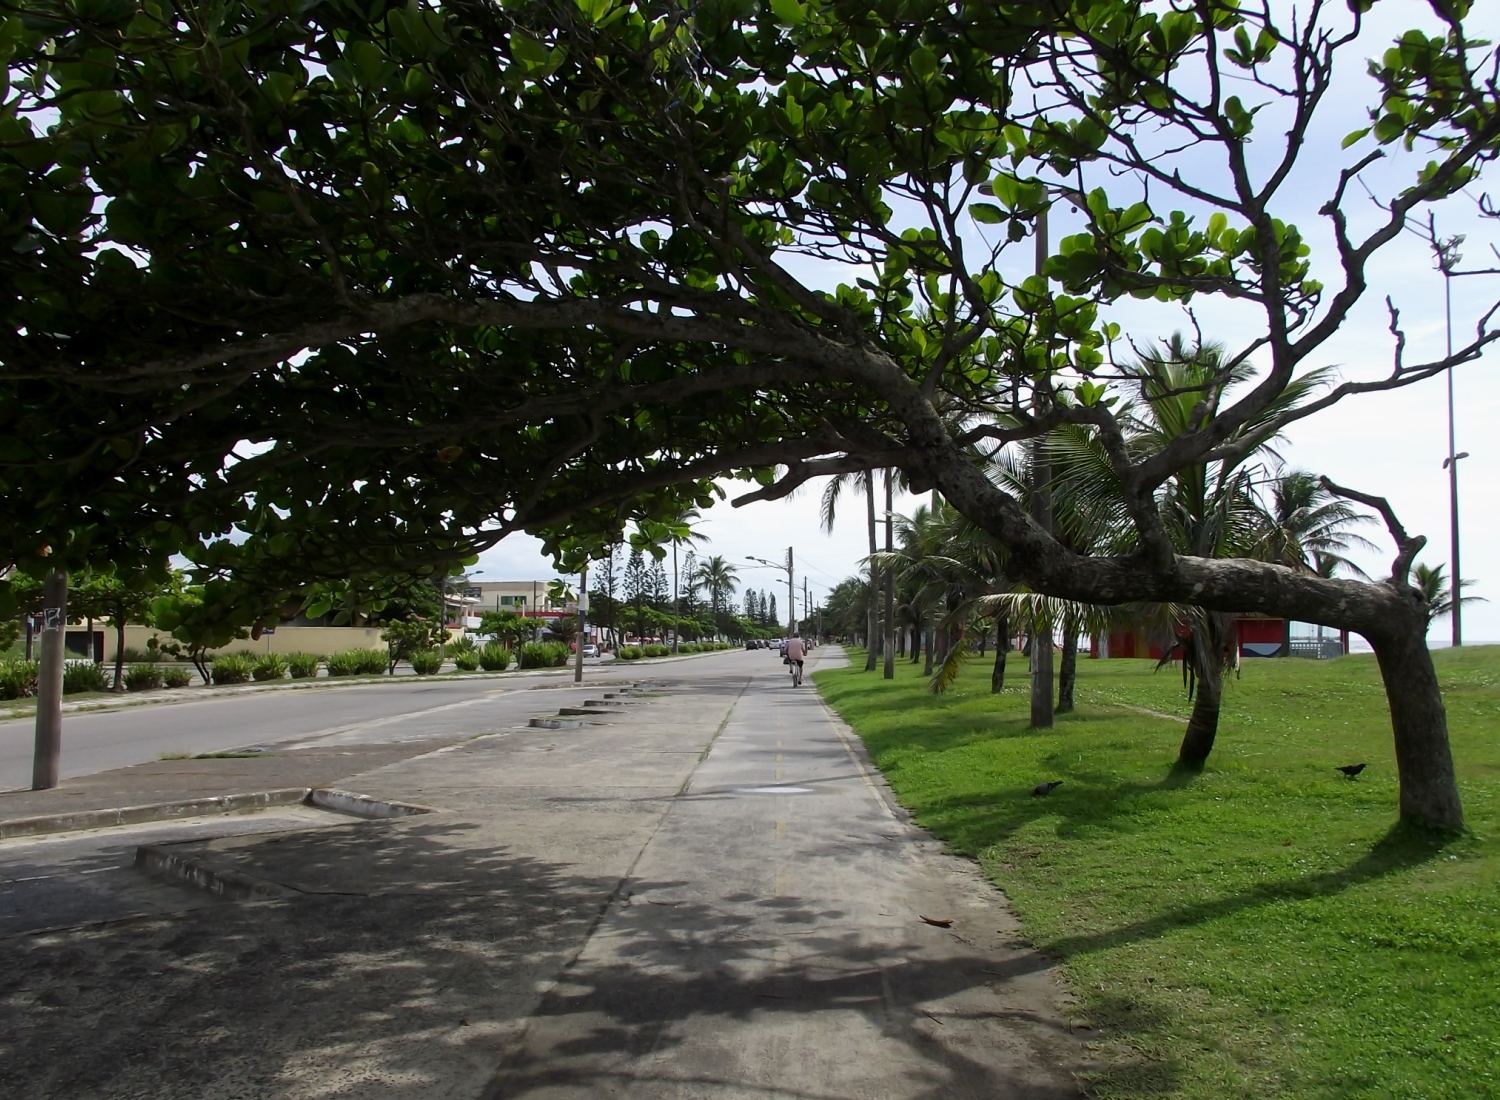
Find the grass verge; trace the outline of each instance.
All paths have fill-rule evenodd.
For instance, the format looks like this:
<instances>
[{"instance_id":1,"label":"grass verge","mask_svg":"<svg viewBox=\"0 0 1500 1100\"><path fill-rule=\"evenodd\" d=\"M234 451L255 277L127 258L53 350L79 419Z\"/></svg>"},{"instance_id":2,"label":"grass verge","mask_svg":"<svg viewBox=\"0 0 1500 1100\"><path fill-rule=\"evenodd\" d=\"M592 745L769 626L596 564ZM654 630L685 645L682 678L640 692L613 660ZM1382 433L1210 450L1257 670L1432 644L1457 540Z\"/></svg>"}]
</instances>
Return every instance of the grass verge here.
<instances>
[{"instance_id":1,"label":"grass verge","mask_svg":"<svg viewBox=\"0 0 1500 1100\"><path fill-rule=\"evenodd\" d=\"M1184 724L1127 707L1187 716L1180 678L1145 661L1080 661L1078 710L1047 731L1029 730L1025 660L1011 654L1009 687L999 696L989 694L989 661L973 660L949 694L933 697L920 674L904 661L890 683L862 672L862 653L845 669L817 673L819 689L862 738L904 806L956 851L973 856L1009 897L1031 942L1057 959L1109 1068L1087 1083L1099 1097L1472 1099L1500 1092L1500 646L1434 654L1444 687L1470 833L1453 838L1394 828L1397 790L1383 694L1373 659L1251 661L1227 689L1218 745L1203 776L1182 783L1168 774ZM1030 788L1046 779L1063 781L1050 798L1031 798ZM1354 782L1342 778L1335 766L1364 762L1370 767Z\"/></svg>"}]
</instances>

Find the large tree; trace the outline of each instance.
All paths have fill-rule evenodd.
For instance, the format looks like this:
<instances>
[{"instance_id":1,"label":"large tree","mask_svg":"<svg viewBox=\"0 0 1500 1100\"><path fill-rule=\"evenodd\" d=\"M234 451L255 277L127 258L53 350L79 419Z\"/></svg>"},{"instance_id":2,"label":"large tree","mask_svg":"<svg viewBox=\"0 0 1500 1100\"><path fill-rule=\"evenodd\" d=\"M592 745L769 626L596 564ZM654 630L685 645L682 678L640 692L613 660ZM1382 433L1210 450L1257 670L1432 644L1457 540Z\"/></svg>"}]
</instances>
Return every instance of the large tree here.
<instances>
[{"instance_id":1,"label":"large tree","mask_svg":"<svg viewBox=\"0 0 1500 1100\"><path fill-rule=\"evenodd\" d=\"M541 530L559 550L580 530L620 529L622 508L656 516L705 499L696 479L755 468L774 497L820 474L893 467L942 497L1008 548L1007 569L1038 592L1093 602L1178 601L1220 610L1250 609L1361 631L1376 648L1391 703L1404 817L1450 827L1462 822L1422 599L1407 577L1419 545L1384 508L1398 551L1389 580L1363 584L1240 559L1206 560L1175 548L1155 505L1156 491L1184 466L1224 460L1364 300L1378 255L1417 213L1472 183L1495 154L1500 125L1489 51L1464 29L1467 3L1442 0L1390 49L1361 33L1370 3L1258 9L1223 0L1152 4L1120 0L954 6L932 2L672 2L321 4L282 13L257 3L134 5L6 0L10 87L0 122L1 331L0 487L11 506L0 555L28 568L91 562L132 538L162 555L238 527L253 536L208 563L274 570L292 560L329 575L424 557L444 561L517 529ZM1129 454L1108 402L1116 301L1218 297L1254 311L1260 329L1224 355L1226 372L1255 360L1257 376L1151 455ZM1101 432L1140 542L1125 556L1076 555L984 474L974 452L1036 437L1069 422ZM1339 74L1380 48L1367 87L1371 126L1350 136L1342 161L1318 139L1319 176L1304 156ZM1396 363L1385 379L1345 383L1266 427L1272 431L1356 392L1408 385L1475 358L1497 334L1483 328L1442 359L1407 361L1392 308ZM1319 185L1332 249L1318 280L1293 215ZM1039 243L1049 210L1061 243L1036 249L1042 276L1006 253ZM853 284L825 289L822 260L865 271ZM1371 219L1358 178L1385 203Z\"/></svg>"}]
</instances>

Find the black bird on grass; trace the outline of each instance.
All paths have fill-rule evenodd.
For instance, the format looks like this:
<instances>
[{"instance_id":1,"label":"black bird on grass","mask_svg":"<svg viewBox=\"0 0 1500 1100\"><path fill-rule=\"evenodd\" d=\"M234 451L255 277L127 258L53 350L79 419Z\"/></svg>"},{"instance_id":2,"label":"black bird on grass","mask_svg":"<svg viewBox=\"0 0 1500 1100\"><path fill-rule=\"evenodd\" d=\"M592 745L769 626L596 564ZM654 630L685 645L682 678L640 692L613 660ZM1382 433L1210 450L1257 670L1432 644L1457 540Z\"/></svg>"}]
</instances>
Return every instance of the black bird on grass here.
<instances>
[{"instance_id":1,"label":"black bird on grass","mask_svg":"<svg viewBox=\"0 0 1500 1100\"><path fill-rule=\"evenodd\" d=\"M1031 793L1033 797L1043 797L1049 795L1053 790L1062 785L1062 781L1051 781L1041 783L1034 787Z\"/></svg>"},{"instance_id":2,"label":"black bird on grass","mask_svg":"<svg viewBox=\"0 0 1500 1100\"><path fill-rule=\"evenodd\" d=\"M1338 766L1337 770L1345 775L1345 777L1352 780L1362 772L1368 766L1364 763L1360 763L1354 765Z\"/></svg>"}]
</instances>

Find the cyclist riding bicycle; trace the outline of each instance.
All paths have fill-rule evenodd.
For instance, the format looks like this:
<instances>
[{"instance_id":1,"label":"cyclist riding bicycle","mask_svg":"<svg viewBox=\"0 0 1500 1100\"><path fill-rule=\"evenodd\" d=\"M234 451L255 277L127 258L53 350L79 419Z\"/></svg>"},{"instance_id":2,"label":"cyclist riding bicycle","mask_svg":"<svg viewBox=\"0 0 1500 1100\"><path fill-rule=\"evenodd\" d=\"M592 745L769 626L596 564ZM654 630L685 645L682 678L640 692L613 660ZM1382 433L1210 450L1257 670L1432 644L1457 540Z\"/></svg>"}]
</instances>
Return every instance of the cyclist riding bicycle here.
<instances>
[{"instance_id":1,"label":"cyclist riding bicycle","mask_svg":"<svg viewBox=\"0 0 1500 1100\"><path fill-rule=\"evenodd\" d=\"M801 637L794 635L787 639L785 660L789 664L792 677L793 686L801 686L803 667L806 654L806 649Z\"/></svg>"}]
</instances>

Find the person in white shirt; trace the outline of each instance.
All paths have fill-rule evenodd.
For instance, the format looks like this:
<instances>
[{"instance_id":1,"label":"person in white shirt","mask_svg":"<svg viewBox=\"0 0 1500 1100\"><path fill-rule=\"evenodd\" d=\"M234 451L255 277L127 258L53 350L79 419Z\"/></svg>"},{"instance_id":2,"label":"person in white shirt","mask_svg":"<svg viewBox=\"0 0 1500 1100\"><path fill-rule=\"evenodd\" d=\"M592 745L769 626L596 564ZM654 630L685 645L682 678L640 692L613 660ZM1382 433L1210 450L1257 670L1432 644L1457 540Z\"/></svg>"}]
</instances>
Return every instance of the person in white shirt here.
<instances>
[{"instance_id":1,"label":"person in white shirt","mask_svg":"<svg viewBox=\"0 0 1500 1100\"><path fill-rule=\"evenodd\" d=\"M793 674L794 684L800 684L802 671L806 654L806 650L802 639L796 635L787 638L786 649L786 662L793 667Z\"/></svg>"}]
</instances>

